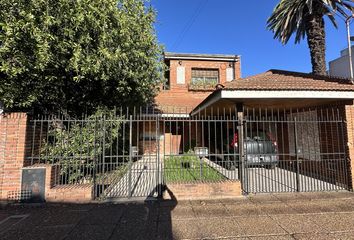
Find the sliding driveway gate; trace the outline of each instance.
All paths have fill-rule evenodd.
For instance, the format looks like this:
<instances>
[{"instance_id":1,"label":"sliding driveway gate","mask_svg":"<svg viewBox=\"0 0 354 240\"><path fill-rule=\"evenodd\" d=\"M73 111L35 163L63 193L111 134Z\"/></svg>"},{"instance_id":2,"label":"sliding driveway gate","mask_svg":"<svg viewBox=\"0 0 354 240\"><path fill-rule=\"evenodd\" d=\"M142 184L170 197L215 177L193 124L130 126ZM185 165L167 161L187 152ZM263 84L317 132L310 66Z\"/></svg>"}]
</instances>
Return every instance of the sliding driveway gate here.
<instances>
[{"instance_id":1,"label":"sliding driveway gate","mask_svg":"<svg viewBox=\"0 0 354 240\"><path fill-rule=\"evenodd\" d=\"M75 119L60 117L44 117L33 119L29 128L31 143L27 159L30 165L39 163L52 164L54 171L54 186L89 184L93 186L95 198L102 199L141 197L147 198L161 195L166 184L175 183L230 181L241 181L244 193L327 191L345 190L350 188L349 177L349 160L346 154L346 125L338 108L317 108L289 110L271 109L246 109L239 113L236 109L220 109L193 116L178 112L165 114L147 109L137 111L121 110L115 113Z\"/></svg>"},{"instance_id":2,"label":"sliding driveway gate","mask_svg":"<svg viewBox=\"0 0 354 240\"><path fill-rule=\"evenodd\" d=\"M244 114L245 119L242 123L244 138L244 147L242 151L244 156L241 163L243 167L243 188L246 193L271 192L301 192L324 191L333 191L349 189L349 161L346 154L346 142L345 137L346 127L338 109L326 108L321 109L291 110L279 111L281 110L247 109Z\"/></svg>"}]
</instances>

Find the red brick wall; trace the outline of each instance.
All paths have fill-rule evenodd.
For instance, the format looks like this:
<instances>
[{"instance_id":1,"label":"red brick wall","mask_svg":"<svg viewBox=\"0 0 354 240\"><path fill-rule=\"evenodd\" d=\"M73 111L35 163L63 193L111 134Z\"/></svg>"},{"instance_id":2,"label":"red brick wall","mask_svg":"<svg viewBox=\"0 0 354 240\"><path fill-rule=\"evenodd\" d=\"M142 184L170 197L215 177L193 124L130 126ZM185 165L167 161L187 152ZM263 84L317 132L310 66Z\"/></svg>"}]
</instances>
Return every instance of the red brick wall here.
<instances>
[{"instance_id":1,"label":"red brick wall","mask_svg":"<svg viewBox=\"0 0 354 240\"><path fill-rule=\"evenodd\" d=\"M34 138L34 144L32 144L33 138L32 131L32 127L29 123L27 113L8 113L10 114L0 115L0 200L8 200L9 195L17 195L21 190L21 178L22 168L31 164L31 163L25 159L30 156L32 146L38 149L39 135ZM54 166L44 165L35 165L32 167L46 167L46 175L45 192L47 201L74 202L87 202L92 200L92 185L70 185L54 187L56 180L59 176L59 169Z\"/></svg>"},{"instance_id":2,"label":"red brick wall","mask_svg":"<svg viewBox=\"0 0 354 240\"><path fill-rule=\"evenodd\" d=\"M173 135L170 133L165 133L164 135L164 139L161 139L159 148L160 154L170 155L171 154L179 154L179 153L181 149L181 135ZM157 142L156 140L148 141L150 140L139 141L139 154L144 155L153 155L157 153Z\"/></svg>"},{"instance_id":3,"label":"red brick wall","mask_svg":"<svg viewBox=\"0 0 354 240\"><path fill-rule=\"evenodd\" d=\"M189 91L186 89L177 89L173 90L164 90L159 93L155 98L155 102L158 107L162 111L166 113L188 113L190 112L212 93L212 91L197 92L193 91Z\"/></svg>"},{"instance_id":4,"label":"red brick wall","mask_svg":"<svg viewBox=\"0 0 354 240\"><path fill-rule=\"evenodd\" d=\"M87 203L93 201L93 184L77 184L57 185L58 181L60 178L60 170L59 166L55 165L41 164L36 164L30 167L33 168L46 168L45 185L45 200L48 202L76 203Z\"/></svg>"},{"instance_id":5,"label":"red brick wall","mask_svg":"<svg viewBox=\"0 0 354 240\"><path fill-rule=\"evenodd\" d=\"M202 90L198 91L194 90L192 91L188 90L188 86L191 81L191 76L192 68L208 68L219 69L219 73L220 83L222 84L226 83L226 70L228 67L230 62L224 61L202 61L182 60L180 66L179 64L179 60L170 60L170 90L163 90L159 93L155 99L156 104L165 112L189 112L195 108L198 105L208 96L212 93L214 89ZM177 67L181 66L185 67L185 84L177 84ZM233 62L235 71L234 73L235 79L241 78L240 62Z\"/></svg>"},{"instance_id":6,"label":"red brick wall","mask_svg":"<svg viewBox=\"0 0 354 240\"><path fill-rule=\"evenodd\" d=\"M202 61L183 60L181 61L181 65L179 65L179 60L171 60L170 63L170 88L172 91L176 89L181 89L188 90L188 84L190 84L191 80L192 68L202 68L219 69L219 83L223 84L226 83L226 70L229 66L229 62L225 61ZM185 67L185 84L181 85L182 84L177 84L177 66L181 66ZM239 62L235 62L235 79L239 79L241 76L240 70L240 66Z\"/></svg>"},{"instance_id":7,"label":"red brick wall","mask_svg":"<svg viewBox=\"0 0 354 240\"><path fill-rule=\"evenodd\" d=\"M93 200L92 195L93 188L91 184L80 184L75 185L68 185L56 186L47 191L46 192L46 201L49 202L73 203L88 203L92 201Z\"/></svg>"},{"instance_id":8,"label":"red brick wall","mask_svg":"<svg viewBox=\"0 0 354 240\"><path fill-rule=\"evenodd\" d=\"M196 200L213 199L228 198L232 198L237 197L242 195L241 186L240 181L222 181L224 182L204 183L189 183L181 184L183 183L173 184L167 184L168 191L164 193L164 198L166 199L170 198L180 200Z\"/></svg>"},{"instance_id":9,"label":"red brick wall","mask_svg":"<svg viewBox=\"0 0 354 240\"><path fill-rule=\"evenodd\" d=\"M24 113L11 113L9 114L0 115L0 200L7 200L8 194L12 191L21 191L21 170L24 165L25 154L26 150L26 137L27 115Z\"/></svg>"}]
</instances>

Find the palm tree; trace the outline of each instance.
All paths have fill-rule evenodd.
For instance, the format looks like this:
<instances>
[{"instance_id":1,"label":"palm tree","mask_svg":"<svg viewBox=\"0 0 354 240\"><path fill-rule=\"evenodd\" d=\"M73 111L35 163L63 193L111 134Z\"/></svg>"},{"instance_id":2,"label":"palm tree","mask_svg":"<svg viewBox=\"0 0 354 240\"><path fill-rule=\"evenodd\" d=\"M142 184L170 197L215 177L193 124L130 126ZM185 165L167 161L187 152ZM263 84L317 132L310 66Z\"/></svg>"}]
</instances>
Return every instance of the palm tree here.
<instances>
[{"instance_id":1,"label":"palm tree","mask_svg":"<svg viewBox=\"0 0 354 240\"><path fill-rule=\"evenodd\" d=\"M274 34L274 38L279 39L283 44L287 43L293 34L295 34L295 43L299 43L306 35L310 51L313 74L320 75L326 75L325 44L325 27L324 16L328 16L332 23L337 27L336 21L333 13L338 13L345 17L349 16L345 13L349 11L351 16L353 8L354 0L281 0L274 10L267 22L267 26Z\"/></svg>"}]
</instances>

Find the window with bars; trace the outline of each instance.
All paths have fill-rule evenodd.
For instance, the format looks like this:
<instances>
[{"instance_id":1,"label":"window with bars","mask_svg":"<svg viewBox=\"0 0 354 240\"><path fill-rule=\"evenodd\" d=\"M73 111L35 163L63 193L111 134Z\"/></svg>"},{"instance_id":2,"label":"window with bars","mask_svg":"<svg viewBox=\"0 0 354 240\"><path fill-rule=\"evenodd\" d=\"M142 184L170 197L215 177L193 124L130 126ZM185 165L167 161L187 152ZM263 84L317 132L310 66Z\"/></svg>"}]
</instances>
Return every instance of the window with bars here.
<instances>
[{"instance_id":1,"label":"window with bars","mask_svg":"<svg viewBox=\"0 0 354 240\"><path fill-rule=\"evenodd\" d=\"M200 88L200 87L205 88L213 88L219 81L219 70L217 69L197 68L192 68L192 72L191 87L195 87Z\"/></svg>"}]
</instances>

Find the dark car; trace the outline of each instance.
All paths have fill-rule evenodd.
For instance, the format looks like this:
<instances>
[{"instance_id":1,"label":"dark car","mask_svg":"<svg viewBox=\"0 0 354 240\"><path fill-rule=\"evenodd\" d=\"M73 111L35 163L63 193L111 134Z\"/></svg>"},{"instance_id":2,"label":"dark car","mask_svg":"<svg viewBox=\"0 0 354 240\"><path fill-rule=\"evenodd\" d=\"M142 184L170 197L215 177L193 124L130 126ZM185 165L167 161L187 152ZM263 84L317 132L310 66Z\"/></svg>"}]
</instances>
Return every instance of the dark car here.
<instances>
[{"instance_id":1,"label":"dark car","mask_svg":"<svg viewBox=\"0 0 354 240\"><path fill-rule=\"evenodd\" d=\"M246 167L263 167L272 169L275 168L279 161L277 143L275 139L271 133L263 130L257 129L258 130L247 131L244 135L244 153L245 157L244 162ZM239 164L239 160L238 133L236 132L228 135L233 138L229 142L228 146L226 146L228 154L224 158L225 164L227 168L232 169L237 168Z\"/></svg>"}]
</instances>

